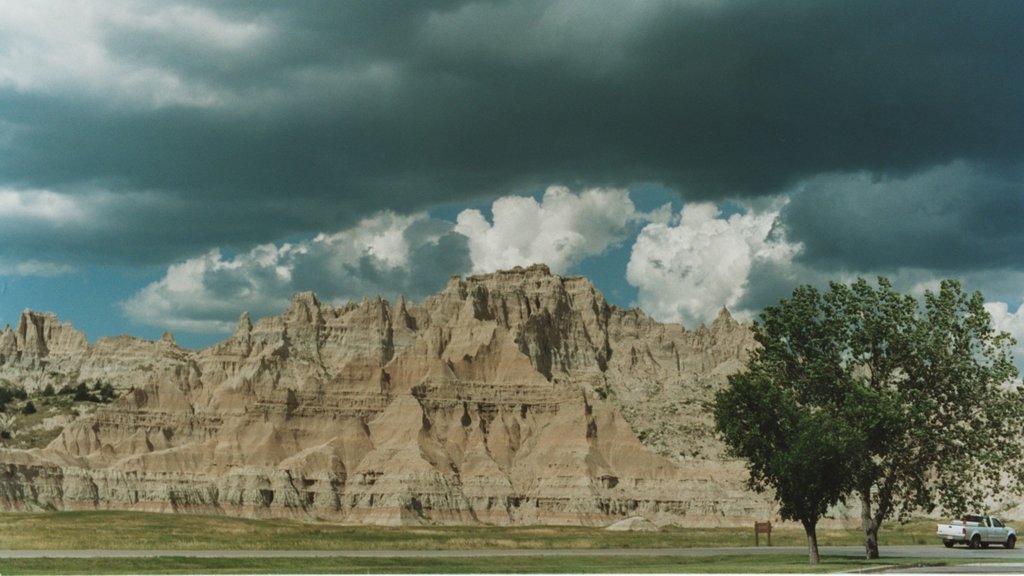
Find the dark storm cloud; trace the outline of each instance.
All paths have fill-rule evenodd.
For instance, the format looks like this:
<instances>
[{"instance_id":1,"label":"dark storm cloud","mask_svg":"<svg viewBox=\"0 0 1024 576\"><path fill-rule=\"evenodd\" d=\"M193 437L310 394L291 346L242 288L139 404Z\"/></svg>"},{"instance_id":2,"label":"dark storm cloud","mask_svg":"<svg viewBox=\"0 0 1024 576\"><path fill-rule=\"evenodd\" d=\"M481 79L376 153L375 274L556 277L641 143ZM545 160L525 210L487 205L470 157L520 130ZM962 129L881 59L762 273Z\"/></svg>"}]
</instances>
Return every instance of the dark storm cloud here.
<instances>
[{"instance_id":1,"label":"dark storm cloud","mask_svg":"<svg viewBox=\"0 0 1024 576\"><path fill-rule=\"evenodd\" d=\"M131 101L131 91L110 78L111 89L16 90L0 83L0 187L49 190L74 195L96 187L118 194L155 194L182 210L126 206L110 213L127 223L95 235L84 227L65 226L67 241L49 239L52 251L162 263L213 245L272 240L293 233L339 228L383 207L405 211L561 182L573 185L624 185L638 181L667 183L689 197L717 198L774 194L801 180L822 173L865 172L881 177L902 177L959 159L979 166L1016 165L1024 160L1023 4L1019 2L697 2L662 3L524 3L292 2L195 4L260 33L242 48L210 48L186 28L153 32L113 19L101 30L105 49L126 69L161 70L211 103ZM150 234L159 236L160 248L146 250L125 248ZM13 251L43 237L7 236ZM866 258L833 249L809 257ZM825 236L802 227L806 241ZM790 217L804 222L794 205ZM883 201L882 193L863 202Z\"/></svg>"},{"instance_id":2,"label":"dark storm cloud","mask_svg":"<svg viewBox=\"0 0 1024 576\"><path fill-rule=\"evenodd\" d=\"M965 271L1020 267L1024 248L1024 170L984 170L959 162L903 178L876 178L863 174L816 177L805 182L781 214L790 241L804 242L803 261L818 269L893 270L903 267L929 268L947 273L954 270Z\"/></svg>"}]
</instances>

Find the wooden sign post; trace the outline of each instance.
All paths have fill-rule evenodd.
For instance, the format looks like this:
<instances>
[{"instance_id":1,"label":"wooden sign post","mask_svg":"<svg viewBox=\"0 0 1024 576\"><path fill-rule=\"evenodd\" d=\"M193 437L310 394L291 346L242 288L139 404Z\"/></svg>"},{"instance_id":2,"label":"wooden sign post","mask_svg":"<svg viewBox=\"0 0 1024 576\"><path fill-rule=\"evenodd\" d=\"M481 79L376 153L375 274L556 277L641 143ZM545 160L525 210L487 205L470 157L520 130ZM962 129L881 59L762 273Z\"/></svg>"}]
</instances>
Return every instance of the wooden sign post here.
<instances>
[{"instance_id":1,"label":"wooden sign post","mask_svg":"<svg viewBox=\"0 0 1024 576\"><path fill-rule=\"evenodd\" d=\"M759 546L759 535L763 533L767 535L767 540L768 546L771 546L771 538L772 526L770 521L766 522L755 522L754 524L755 540L755 546Z\"/></svg>"}]
</instances>

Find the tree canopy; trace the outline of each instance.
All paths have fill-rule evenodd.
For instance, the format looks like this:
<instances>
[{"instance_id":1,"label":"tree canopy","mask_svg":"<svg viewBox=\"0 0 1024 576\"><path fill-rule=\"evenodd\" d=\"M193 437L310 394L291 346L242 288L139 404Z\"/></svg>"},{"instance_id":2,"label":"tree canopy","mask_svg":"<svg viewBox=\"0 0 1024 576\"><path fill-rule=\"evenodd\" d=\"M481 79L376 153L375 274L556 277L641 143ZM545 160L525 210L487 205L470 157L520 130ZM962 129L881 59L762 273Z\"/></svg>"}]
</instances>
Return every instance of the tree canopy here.
<instances>
[{"instance_id":1,"label":"tree canopy","mask_svg":"<svg viewBox=\"0 0 1024 576\"><path fill-rule=\"evenodd\" d=\"M715 422L732 454L747 459L752 489L773 491L783 517L803 522L810 545L814 545L813 524L835 503L855 495L861 505L867 557L878 557L877 531L885 519L901 519L917 510L932 511L937 505L948 512L963 513L970 507L983 507L988 496L1020 488L1024 462L1020 438L1024 428L1024 401L1010 353L1012 337L993 330L980 293L965 294L956 281L944 281L937 292L926 292L922 301L895 292L888 281L881 277L875 286L862 279L849 285L834 282L824 294L809 286L798 287L790 298L766 308L752 330L761 348L752 353L745 372L733 376L716 398Z\"/></svg>"}]
</instances>

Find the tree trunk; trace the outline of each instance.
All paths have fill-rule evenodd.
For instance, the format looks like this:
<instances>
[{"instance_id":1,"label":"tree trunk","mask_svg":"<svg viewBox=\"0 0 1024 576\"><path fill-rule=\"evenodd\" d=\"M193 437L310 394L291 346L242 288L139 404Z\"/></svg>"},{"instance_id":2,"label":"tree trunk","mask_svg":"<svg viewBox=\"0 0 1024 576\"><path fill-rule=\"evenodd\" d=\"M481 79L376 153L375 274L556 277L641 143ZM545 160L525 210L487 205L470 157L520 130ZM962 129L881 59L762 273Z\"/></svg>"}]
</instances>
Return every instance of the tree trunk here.
<instances>
[{"instance_id":1,"label":"tree trunk","mask_svg":"<svg viewBox=\"0 0 1024 576\"><path fill-rule=\"evenodd\" d=\"M871 505L870 490L861 491L862 525L865 535L865 557L870 560L879 558L878 537L879 524L871 514Z\"/></svg>"},{"instance_id":2,"label":"tree trunk","mask_svg":"<svg viewBox=\"0 0 1024 576\"><path fill-rule=\"evenodd\" d=\"M816 565L820 563L820 559L816 535L816 521L813 522L804 520L802 522L807 537L809 553L809 564Z\"/></svg>"}]
</instances>

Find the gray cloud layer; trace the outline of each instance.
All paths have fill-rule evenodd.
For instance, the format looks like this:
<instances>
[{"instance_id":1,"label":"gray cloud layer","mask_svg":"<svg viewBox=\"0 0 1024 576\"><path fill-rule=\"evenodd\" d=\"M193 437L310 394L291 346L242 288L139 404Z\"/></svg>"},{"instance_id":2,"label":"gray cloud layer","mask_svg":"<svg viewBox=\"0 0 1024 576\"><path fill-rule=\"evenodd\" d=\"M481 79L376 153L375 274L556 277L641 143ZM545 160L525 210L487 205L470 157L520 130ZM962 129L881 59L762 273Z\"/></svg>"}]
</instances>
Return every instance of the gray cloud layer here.
<instances>
[{"instance_id":1,"label":"gray cloud layer","mask_svg":"<svg viewBox=\"0 0 1024 576\"><path fill-rule=\"evenodd\" d=\"M865 173L820 176L810 179L795 193L782 215L792 239L805 243L804 261L816 267L861 270L893 270L903 267L921 267L948 273L956 271L967 272L987 269L1021 267L1024 242L1024 170L986 170L959 162L900 178L877 178Z\"/></svg>"},{"instance_id":2,"label":"gray cloud layer","mask_svg":"<svg viewBox=\"0 0 1024 576\"><path fill-rule=\"evenodd\" d=\"M555 183L614 186L649 180L668 184L689 198L753 197L784 192L807 180L785 215L793 238L806 243L805 257L823 265L876 266L918 259L933 266L979 265L972 242L1007 246L980 258L985 266L1009 265L1024 243L1007 216L1021 214L1020 166L1024 158L1023 4L1017 1L693 2L680 3L298 2L162 4L104 3L50 31L51 20L11 9L0 45L0 190L47 190L72 198L90 217L30 226L11 217L0 223L0 259L165 263L220 245L246 246L299 233L338 229L380 209L419 211L443 201L479 199ZM928 244L889 251L887 243L948 224L937 216L903 219L919 202L937 205L964 233L968 245ZM945 165L959 166L949 186L937 191L898 183L921 182ZM891 211L897 221L872 219L859 228L832 226L856 211ZM897 183L894 188L821 180L836 174L862 174ZM1001 212L994 227L986 216L993 207ZM55 71L48 56L71 65Z\"/></svg>"}]
</instances>

